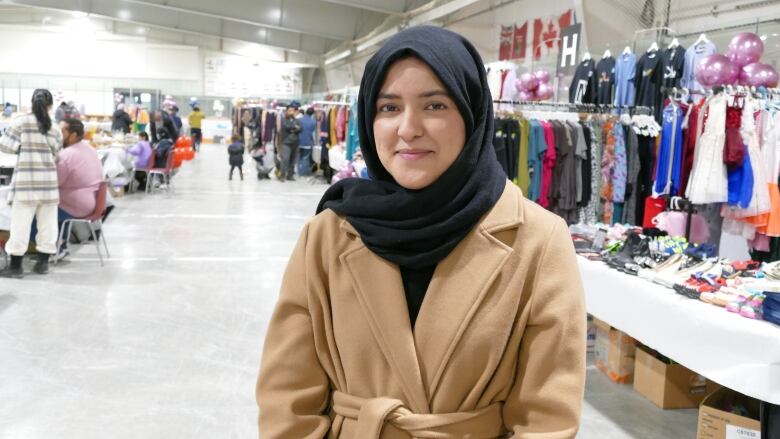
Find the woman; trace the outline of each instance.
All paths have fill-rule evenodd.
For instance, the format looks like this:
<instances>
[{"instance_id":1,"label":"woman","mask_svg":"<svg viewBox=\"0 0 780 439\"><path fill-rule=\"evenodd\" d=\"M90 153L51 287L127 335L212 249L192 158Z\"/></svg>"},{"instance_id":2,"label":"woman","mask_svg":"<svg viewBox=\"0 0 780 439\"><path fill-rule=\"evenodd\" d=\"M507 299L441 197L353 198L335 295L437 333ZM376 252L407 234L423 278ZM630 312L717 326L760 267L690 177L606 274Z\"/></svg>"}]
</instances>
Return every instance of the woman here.
<instances>
[{"instance_id":1,"label":"woman","mask_svg":"<svg viewBox=\"0 0 780 439\"><path fill-rule=\"evenodd\" d=\"M112 132L121 132L125 134L130 133L130 128L133 122L129 114L125 110L124 104L119 104L115 112L112 117Z\"/></svg>"},{"instance_id":2,"label":"woman","mask_svg":"<svg viewBox=\"0 0 780 439\"><path fill-rule=\"evenodd\" d=\"M28 248L33 219L36 218L38 232L36 238L37 260L33 270L37 274L47 274L49 256L56 252L59 193L55 158L63 143L63 135L59 127L53 125L49 114L53 105L52 93L45 89L35 89L32 98L32 113L19 116L13 121L0 140L0 151L12 154L18 154L17 164L14 174L10 199L12 211L10 238L6 245L6 250L11 256L9 267L0 272L0 277L23 278L22 260Z\"/></svg>"},{"instance_id":3,"label":"woman","mask_svg":"<svg viewBox=\"0 0 780 439\"><path fill-rule=\"evenodd\" d=\"M306 225L285 273L282 290L267 333L257 389L261 438L317 438L500 437L560 439L576 437L584 389L586 313L572 243L564 221L524 198L517 187L507 181L492 148L492 104L483 64L474 46L458 35L436 27L413 27L392 37L367 64L358 97L360 142L372 180L347 179L330 188L319 205L318 215Z\"/></svg>"}]
</instances>

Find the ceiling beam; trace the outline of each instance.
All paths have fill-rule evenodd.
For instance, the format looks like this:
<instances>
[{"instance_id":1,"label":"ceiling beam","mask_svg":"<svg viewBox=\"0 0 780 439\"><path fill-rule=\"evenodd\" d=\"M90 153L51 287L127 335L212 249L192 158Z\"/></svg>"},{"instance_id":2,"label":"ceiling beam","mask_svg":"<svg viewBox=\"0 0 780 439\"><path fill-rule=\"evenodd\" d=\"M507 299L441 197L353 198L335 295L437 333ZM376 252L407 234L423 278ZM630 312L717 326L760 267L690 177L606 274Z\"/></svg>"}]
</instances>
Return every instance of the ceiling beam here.
<instances>
[{"instance_id":1,"label":"ceiling beam","mask_svg":"<svg viewBox=\"0 0 780 439\"><path fill-rule=\"evenodd\" d=\"M353 0L319 0L327 3L336 4L371 11L389 15L402 15L405 11L405 6L404 2L396 1L398 0L387 2L389 1Z\"/></svg>"}]
</instances>

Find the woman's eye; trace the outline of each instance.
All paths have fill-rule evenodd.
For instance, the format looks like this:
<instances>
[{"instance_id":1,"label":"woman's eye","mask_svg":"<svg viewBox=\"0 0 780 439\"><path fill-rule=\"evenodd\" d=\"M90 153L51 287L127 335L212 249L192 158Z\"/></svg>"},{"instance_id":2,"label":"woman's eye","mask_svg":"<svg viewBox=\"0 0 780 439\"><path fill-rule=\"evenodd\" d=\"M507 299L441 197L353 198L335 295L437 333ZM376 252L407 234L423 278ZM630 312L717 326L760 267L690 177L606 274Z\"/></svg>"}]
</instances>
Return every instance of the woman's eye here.
<instances>
[{"instance_id":1,"label":"woman's eye","mask_svg":"<svg viewBox=\"0 0 780 439\"><path fill-rule=\"evenodd\" d=\"M433 103L427 106L426 109L433 110L446 110L447 108L448 107L444 104L440 103Z\"/></svg>"},{"instance_id":2,"label":"woman's eye","mask_svg":"<svg viewBox=\"0 0 780 439\"><path fill-rule=\"evenodd\" d=\"M379 107L379 112L391 112L398 111L398 107L396 105L392 104L385 104Z\"/></svg>"}]
</instances>

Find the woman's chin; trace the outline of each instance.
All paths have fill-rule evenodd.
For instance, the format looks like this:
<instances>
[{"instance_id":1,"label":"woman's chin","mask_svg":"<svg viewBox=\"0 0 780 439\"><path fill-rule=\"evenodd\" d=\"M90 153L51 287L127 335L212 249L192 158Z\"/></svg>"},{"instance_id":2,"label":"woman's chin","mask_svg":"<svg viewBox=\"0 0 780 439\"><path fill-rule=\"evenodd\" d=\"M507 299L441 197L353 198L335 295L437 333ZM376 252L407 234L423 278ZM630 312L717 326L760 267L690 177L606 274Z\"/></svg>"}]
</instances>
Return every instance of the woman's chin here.
<instances>
[{"instance_id":1,"label":"woman's chin","mask_svg":"<svg viewBox=\"0 0 780 439\"><path fill-rule=\"evenodd\" d=\"M428 186L432 184L435 180L434 176L427 174L419 174L415 173L410 175L395 176L396 182L401 186L409 190L418 190L423 189Z\"/></svg>"}]
</instances>

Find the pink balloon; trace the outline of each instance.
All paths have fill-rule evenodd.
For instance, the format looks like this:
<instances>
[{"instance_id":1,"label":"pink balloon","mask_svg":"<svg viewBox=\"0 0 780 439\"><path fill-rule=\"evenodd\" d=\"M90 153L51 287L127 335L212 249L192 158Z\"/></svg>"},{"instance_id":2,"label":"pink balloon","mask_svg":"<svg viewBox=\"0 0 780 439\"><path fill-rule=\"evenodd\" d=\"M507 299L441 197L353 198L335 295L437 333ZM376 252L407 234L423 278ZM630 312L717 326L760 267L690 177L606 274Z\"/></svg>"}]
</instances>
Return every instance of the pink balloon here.
<instances>
[{"instance_id":1,"label":"pink balloon","mask_svg":"<svg viewBox=\"0 0 780 439\"><path fill-rule=\"evenodd\" d=\"M522 74L519 78L525 91L535 91L538 86L539 82L533 74L528 72Z\"/></svg>"},{"instance_id":2,"label":"pink balloon","mask_svg":"<svg viewBox=\"0 0 780 439\"><path fill-rule=\"evenodd\" d=\"M554 96L554 92L553 87L549 84L543 81L538 87L535 93L540 100L548 100Z\"/></svg>"},{"instance_id":3,"label":"pink balloon","mask_svg":"<svg viewBox=\"0 0 780 439\"><path fill-rule=\"evenodd\" d=\"M714 54L703 58L696 66L695 73L696 80L703 85L710 87L720 85L729 84L729 80L737 78L739 71L735 70L733 64L725 55L719 54Z\"/></svg>"},{"instance_id":4,"label":"pink balloon","mask_svg":"<svg viewBox=\"0 0 780 439\"><path fill-rule=\"evenodd\" d=\"M739 78L741 69L733 62L729 61L729 62L723 65L723 71L720 80L720 85L734 85L738 83Z\"/></svg>"},{"instance_id":5,"label":"pink balloon","mask_svg":"<svg viewBox=\"0 0 780 439\"><path fill-rule=\"evenodd\" d=\"M549 71L545 70L538 70L538 71L534 73L535 78L539 81L540 84L549 83L550 78L550 74Z\"/></svg>"},{"instance_id":6,"label":"pink balloon","mask_svg":"<svg viewBox=\"0 0 780 439\"><path fill-rule=\"evenodd\" d=\"M759 67L761 63L752 63L741 67L739 75L739 84L749 86L754 85L753 81L753 77L755 69Z\"/></svg>"},{"instance_id":7,"label":"pink balloon","mask_svg":"<svg viewBox=\"0 0 780 439\"><path fill-rule=\"evenodd\" d=\"M736 35L731 41L728 47L727 55L731 61L735 63L737 66L742 67L752 63L758 62L763 54L764 50L764 44L760 37L754 33L748 32L743 32Z\"/></svg>"},{"instance_id":8,"label":"pink balloon","mask_svg":"<svg viewBox=\"0 0 780 439\"><path fill-rule=\"evenodd\" d=\"M521 92L526 91L522 82L520 79L517 79L515 83L516 90L519 92Z\"/></svg>"},{"instance_id":9,"label":"pink balloon","mask_svg":"<svg viewBox=\"0 0 780 439\"><path fill-rule=\"evenodd\" d=\"M535 94L532 92L521 90L518 96L521 101L531 101L535 99Z\"/></svg>"},{"instance_id":10,"label":"pink balloon","mask_svg":"<svg viewBox=\"0 0 780 439\"><path fill-rule=\"evenodd\" d=\"M754 67L750 71L750 76L746 85L758 87L762 86L769 87L776 87L778 83L778 74L774 67L770 65L761 63L755 63Z\"/></svg>"},{"instance_id":11,"label":"pink balloon","mask_svg":"<svg viewBox=\"0 0 780 439\"><path fill-rule=\"evenodd\" d=\"M780 76L775 68L771 65L767 65L768 69L767 70L765 83L763 84L765 87L776 88L780 83Z\"/></svg>"}]
</instances>

